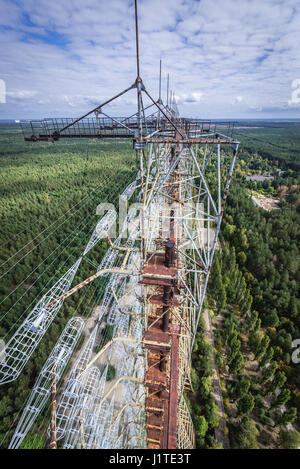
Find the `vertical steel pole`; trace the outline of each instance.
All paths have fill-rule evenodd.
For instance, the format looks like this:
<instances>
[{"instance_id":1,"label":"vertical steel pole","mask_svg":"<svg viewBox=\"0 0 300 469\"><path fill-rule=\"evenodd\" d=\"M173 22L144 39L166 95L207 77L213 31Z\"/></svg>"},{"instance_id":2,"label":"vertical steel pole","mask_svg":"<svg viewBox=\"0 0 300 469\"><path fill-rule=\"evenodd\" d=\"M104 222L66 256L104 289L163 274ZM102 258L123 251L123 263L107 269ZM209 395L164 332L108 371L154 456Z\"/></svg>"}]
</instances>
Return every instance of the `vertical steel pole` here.
<instances>
[{"instance_id":1,"label":"vertical steel pole","mask_svg":"<svg viewBox=\"0 0 300 469\"><path fill-rule=\"evenodd\" d=\"M159 80L159 101L161 104L161 79L162 65L162 61L160 58L160 65Z\"/></svg>"},{"instance_id":2,"label":"vertical steel pole","mask_svg":"<svg viewBox=\"0 0 300 469\"><path fill-rule=\"evenodd\" d=\"M220 216L221 210L221 171L220 152L220 144L218 144L217 149L217 163L218 181L218 213Z\"/></svg>"},{"instance_id":3,"label":"vertical steel pole","mask_svg":"<svg viewBox=\"0 0 300 469\"><path fill-rule=\"evenodd\" d=\"M169 104L169 75L168 73L167 82L167 108Z\"/></svg>"},{"instance_id":4,"label":"vertical steel pole","mask_svg":"<svg viewBox=\"0 0 300 469\"><path fill-rule=\"evenodd\" d=\"M212 263L215 249L220 230L222 219L224 214L225 206L231 181L232 176L235 163L238 151L238 145L236 145L233 152L233 156L231 162L225 186L220 214L218 218L218 220L215 234L210 257L209 262L208 269L210 270Z\"/></svg>"},{"instance_id":5,"label":"vertical steel pole","mask_svg":"<svg viewBox=\"0 0 300 469\"><path fill-rule=\"evenodd\" d=\"M236 144L233 153L233 155L228 174L224 192L221 210L218 220L210 257L208 261L208 270L206 276L204 287L201 296L200 305L199 305L197 317L196 324L193 336L192 345L193 346L195 339L200 317L204 299L207 287L209 277L214 254L217 241L223 216L227 198L228 193L230 186L231 180L236 159L238 151L238 144Z\"/></svg>"},{"instance_id":6,"label":"vertical steel pole","mask_svg":"<svg viewBox=\"0 0 300 469\"><path fill-rule=\"evenodd\" d=\"M137 0L135 0L135 18L136 36L136 51L137 69L137 77L139 80L140 76L140 72L139 55L139 45L138 26L138 15L137 4Z\"/></svg>"},{"instance_id":7,"label":"vertical steel pole","mask_svg":"<svg viewBox=\"0 0 300 469\"><path fill-rule=\"evenodd\" d=\"M56 373L56 363L53 367L52 372L52 376L51 397L51 425L50 444L50 449L57 449L56 434Z\"/></svg>"},{"instance_id":8,"label":"vertical steel pole","mask_svg":"<svg viewBox=\"0 0 300 469\"><path fill-rule=\"evenodd\" d=\"M137 0L135 0L135 16L136 38L136 48L137 70L137 77L136 81L137 93L138 115L138 139L140 146L138 150L139 152L140 165L141 177L141 199L142 205L141 224L142 246L143 258L145 258L145 247L144 224L144 179L143 156L143 152L142 145L143 137L142 132L143 128L142 117L142 81L140 75L139 50L139 42L138 21L138 17Z\"/></svg>"},{"instance_id":9,"label":"vertical steel pole","mask_svg":"<svg viewBox=\"0 0 300 469\"><path fill-rule=\"evenodd\" d=\"M162 65L162 61L160 58L160 62L159 77L159 98L158 100L159 104L162 104L161 95L161 73ZM157 131L160 125L160 110L159 108L158 114L157 127Z\"/></svg>"}]
</instances>

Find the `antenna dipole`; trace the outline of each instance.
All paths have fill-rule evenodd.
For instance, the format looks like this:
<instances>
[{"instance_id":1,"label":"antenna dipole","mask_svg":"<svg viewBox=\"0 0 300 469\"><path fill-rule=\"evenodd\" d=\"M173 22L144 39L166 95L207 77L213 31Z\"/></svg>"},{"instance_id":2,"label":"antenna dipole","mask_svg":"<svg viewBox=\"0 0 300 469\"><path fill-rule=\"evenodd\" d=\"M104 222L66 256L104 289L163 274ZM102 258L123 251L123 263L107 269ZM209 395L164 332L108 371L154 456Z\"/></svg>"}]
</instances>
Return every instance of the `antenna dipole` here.
<instances>
[{"instance_id":1,"label":"antenna dipole","mask_svg":"<svg viewBox=\"0 0 300 469\"><path fill-rule=\"evenodd\" d=\"M162 61L160 58L160 64L159 79L159 103L161 103L161 77L162 65Z\"/></svg>"},{"instance_id":2,"label":"antenna dipole","mask_svg":"<svg viewBox=\"0 0 300 469\"><path fill-rule=\"evenodd\" d=\"M138 23L138 15L137 4L137 0L135 0L135 20L136 38L136 51L137 69L137 80L141 79L140 78L140 73L139 54L139 42Z\"/></svg>"},{"instance_id":3,"label":"antenna dipole","mask_svg":"<svg viewBox=\"0 0 300 469\"><path fill-rule=\"evenodd\" d=\"M169 104L169 74L168 72L167 83L167 108Z\"/></svg>"}]
</instances>

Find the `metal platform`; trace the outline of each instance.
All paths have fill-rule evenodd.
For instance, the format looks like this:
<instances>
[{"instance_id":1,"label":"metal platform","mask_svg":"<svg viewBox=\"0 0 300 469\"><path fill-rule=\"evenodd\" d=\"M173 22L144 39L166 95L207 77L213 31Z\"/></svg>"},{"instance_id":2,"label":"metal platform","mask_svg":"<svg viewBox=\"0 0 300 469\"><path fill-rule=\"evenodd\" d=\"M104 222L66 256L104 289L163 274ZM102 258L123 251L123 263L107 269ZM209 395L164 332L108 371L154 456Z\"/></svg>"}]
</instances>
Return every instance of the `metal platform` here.
<instances>
[{"instance_id":1,"label":"metal platform","mask_svg":"<svg viewBox=\"0 0 300 469\"><path fill-rule=\"evenodd\" d=\"M40 120L28 120L20 121L21 128L26 141L56 141L60 139L75 139L79 138L94 139L137 139L139 134L139 123L137 117L112 117L96 113L96 117L81 118L77 119L65 118L48 118ZM233 134L234 126L234 122L216 122L198 119L185 118L173 119L173 123L181 131L180 135L168 120L156 114L150 115L144 118L141 125L141 131L144 140L150 143L171 143L175 140L182 142L197 143L211 143L211 139L221 138L215 143L230 143ZM217 135L222 132L226 133L226 138Z\"/></svg>"}]
</instances>

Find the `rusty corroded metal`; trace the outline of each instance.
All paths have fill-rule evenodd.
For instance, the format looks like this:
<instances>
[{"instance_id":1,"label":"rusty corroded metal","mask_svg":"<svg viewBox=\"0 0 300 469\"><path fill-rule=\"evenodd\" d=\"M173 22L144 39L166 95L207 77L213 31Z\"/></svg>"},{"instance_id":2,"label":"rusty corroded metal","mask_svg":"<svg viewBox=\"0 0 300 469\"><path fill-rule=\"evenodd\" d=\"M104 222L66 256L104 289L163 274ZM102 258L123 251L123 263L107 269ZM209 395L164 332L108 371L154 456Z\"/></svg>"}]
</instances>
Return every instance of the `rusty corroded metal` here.
<instances>
[{"instance_id":1,"label":"rusty corroded metal","mask_svg":"<svg viewBox=\"0 0 300 469\"><path fill-rule=\"evenodd\" d=\"M56 398L57 400L56 391L56 363L53 367L52 374L51 398L51 422L50 443L50 449L57 449L56 432Z\"/></svg>"},{"instance_id":2,"label":"rusty corroded metal","mask_svg":"<svg viewBox=\"0 0 300 469\"><path fill-rule=\"evenodd\" d=\"M113 139L132 139L139 166L139 192L136 200L141 201L140 230L129 246L114 243L107 234L113 261L71 289L69 284L44 305L41 316L35 321L32 331L38 331L39 323L49 311L62 305L64 300L102 275L111 274L99 316L99 321L104 319L118 334L98 352L81 371L78 376L89 370L94 377L98 374L97 361L111 347L111 354L120 352L121 359L115 361L118 377L93 409L93 386L81 400L82 391L74 392L74 371L67 395L76 395L77 403L66 407L65 419L69 419L65 447L92 447L107 448L110 443L114 447L145 447L158 449L194 448L195 437L191 418L183 397L183 390L190 381L191 356L217 242L237 152L238 144L232 133L234 124L179 117L174 91L169 93L169 78L166 105L161 96L161 61L160 65L158 101L152 97L141 78L137 4L135 0L136 59L137 77L132 85L77 119L47 119L22 123L27 132L25 139L31 141L55 141L66 138ZM133 89L137 91L137 112L128 117L111 117L102 108ZM121 397L125 403L113 419L113 414L118 405L114 399L116 389L124 379L143 387L134 389L140 399L139 404L131 401L132 390L128 387ZM51 424L51 442L55 448L55 408L56 390L53 385ZM231 145L234 150L228 174L224 164ZM120 268L112 267L116 258L123 250L125 254ZM129 258L138 251L139 266L129 265ZM134 293L126 303L127 287L133 284ZM211 187L210 173L215 170L216 188ZM139 405L145 411L134 414L132 408ZM131 407L125 419L122 413L129 403ZM126 343L122 354L115 345ZM141 368L137 370L134 365L142 356ZM190 206L192 201L201 206L195 210ZM151 104L144 107L143 97ZM79 418L73 415L79 410ZM151 107L153 112L145 114ZM133 429L125 433L132 424ZM153 205L155 214L151 214Z\"/></svg>"}]
</instances>

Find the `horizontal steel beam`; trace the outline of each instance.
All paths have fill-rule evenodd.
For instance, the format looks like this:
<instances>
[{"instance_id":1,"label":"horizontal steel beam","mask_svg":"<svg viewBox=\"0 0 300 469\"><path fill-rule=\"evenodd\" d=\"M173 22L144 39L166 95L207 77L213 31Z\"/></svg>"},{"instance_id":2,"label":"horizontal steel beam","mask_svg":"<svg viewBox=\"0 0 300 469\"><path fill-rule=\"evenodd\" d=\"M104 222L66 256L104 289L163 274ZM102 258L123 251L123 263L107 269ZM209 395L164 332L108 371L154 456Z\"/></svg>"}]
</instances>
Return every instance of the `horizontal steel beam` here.
<instances>
[{"instance_id":1,"label":"horizontal steel beam","mask_svg":"<svg viewBox=\"0 0 300 469\"><path fill-rule=\"evenodd\" d=\"M205 144L215 144L213 143L220 144L236 144L240 143L235 140L228 138L229 139L219 138L209 138L205 137L195 138L180 139L172 138L166 137L168 138L150 138L146 139L147 142L152 143L162 143L187 144L185 143L192 144L196 143Z\"/></svg>"}]
</instances>

